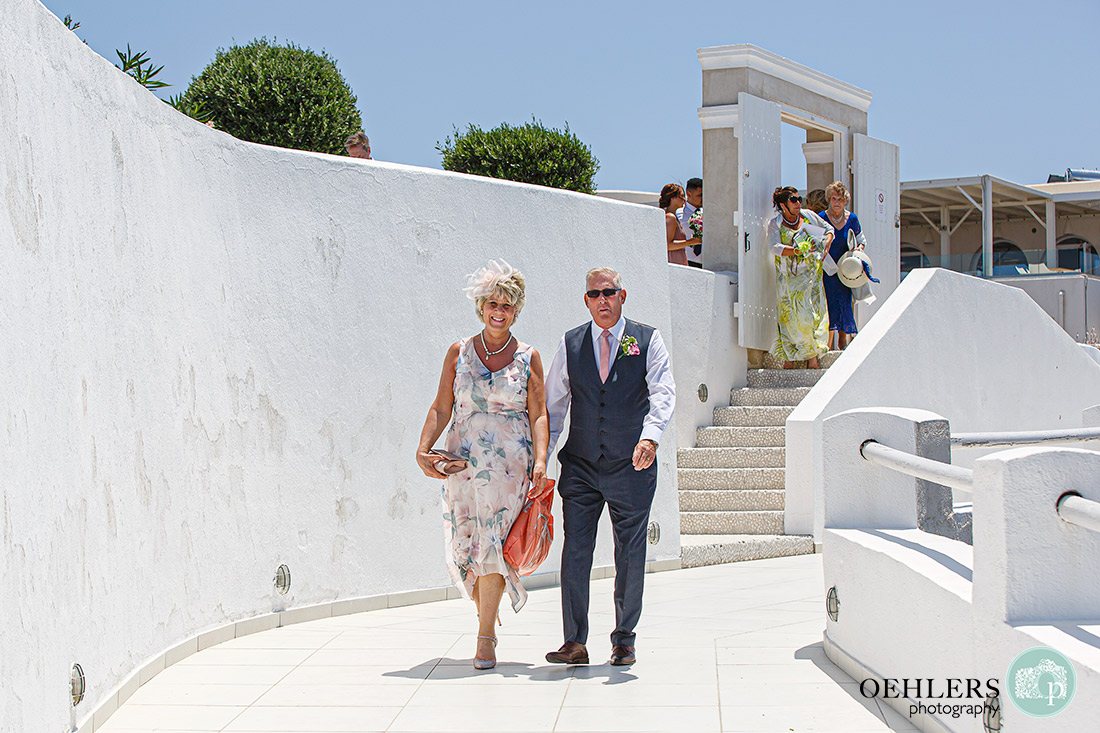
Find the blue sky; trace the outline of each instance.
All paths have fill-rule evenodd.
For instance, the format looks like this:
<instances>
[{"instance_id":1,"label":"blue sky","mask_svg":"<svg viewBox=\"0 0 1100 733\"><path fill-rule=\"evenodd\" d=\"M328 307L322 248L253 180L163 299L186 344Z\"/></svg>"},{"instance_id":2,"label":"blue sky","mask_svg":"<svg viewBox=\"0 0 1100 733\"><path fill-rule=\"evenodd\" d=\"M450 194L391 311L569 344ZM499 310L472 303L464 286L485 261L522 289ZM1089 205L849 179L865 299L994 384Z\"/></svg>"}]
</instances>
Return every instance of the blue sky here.
<instances>
[{"instance_id":1,"label":"blue sky","mask_svg":"<svg viewBox=\"0 0 1100 733\"><path fill-rule=\"evenodd\" d=\"M600 159L599 188L651 190L701 174L700 71L697 48L750 42L872 92L868 134L900 145L903 181L987 173L1021 182L1045 182L1047 174L1071 167L1100 168L1100 96L1095 81L1100 62L1100 4L1097 0L941 2L756 3L699 1L687 4L560 0L556 3L484 2L479 3L208 0L161 4L100 0L44 0L58 18L70 14L83 25L77 32L97 52L114 60L115 48L144 50L164 68L160 78L173 84L162 96L182 92L220 48L265 36L330 53L354 91L377 159L439 168L437 142L471 122L486 127L538 118L553 128L567 123ZM784 135L784 183L805 184L805 175L796 135Z\"/></svg>"}]
</instances>

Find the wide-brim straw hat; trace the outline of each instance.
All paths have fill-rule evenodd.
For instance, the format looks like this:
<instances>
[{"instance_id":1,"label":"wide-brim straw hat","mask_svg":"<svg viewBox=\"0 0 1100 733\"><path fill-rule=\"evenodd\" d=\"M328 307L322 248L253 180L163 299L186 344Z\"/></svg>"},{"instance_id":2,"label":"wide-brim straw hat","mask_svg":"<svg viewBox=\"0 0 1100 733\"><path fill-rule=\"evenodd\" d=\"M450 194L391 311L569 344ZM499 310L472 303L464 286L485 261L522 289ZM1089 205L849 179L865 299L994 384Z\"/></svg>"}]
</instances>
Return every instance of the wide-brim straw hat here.
<instances>
[{"instance_id":1,"label":"wide-brim straw hat","mask_svg":"<svg viewBox=\"0 0 1100 733\"><path fill-rule=\"evenodd\" d=\"M868 283L871 278L871 261L863 250L849 250L843 254L837 264L837 276L841 283L852 290Z\"/></svg>"}]
</instances>

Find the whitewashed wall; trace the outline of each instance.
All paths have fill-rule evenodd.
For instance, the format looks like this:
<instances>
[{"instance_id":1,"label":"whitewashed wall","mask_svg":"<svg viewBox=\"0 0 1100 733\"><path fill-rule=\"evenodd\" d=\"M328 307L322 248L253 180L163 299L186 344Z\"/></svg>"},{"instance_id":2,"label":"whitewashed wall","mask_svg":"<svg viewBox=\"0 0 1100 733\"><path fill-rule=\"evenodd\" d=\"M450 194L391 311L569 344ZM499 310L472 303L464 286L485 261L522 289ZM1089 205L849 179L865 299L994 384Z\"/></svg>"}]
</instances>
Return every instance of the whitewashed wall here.
<instances>
[{"instance_id":1,"label":"whitewashed wall","mask_svg":"<svg viewBox=\"0 0 1100 733\"><path fill-rule=\"evenodd\" d=\"M678 448L691 448L695 446L696 428L712 426L714 408L730 406L730 389L745 386L747 379L747 351L737 345L737 321L733 315L733 304L737 297L736 273L714 272L686 266L669 265L669 276L671 295L670 305L675 357L673 364L678 400L675 419ZM700 384L707 386L707 400L699 400Z\"/></svg>"},{"instance_id":2,"label":"whitewashed wall","mask_svg":"<svg viewBox=\"0 0 1100 733\"><path fill-rule=\"evenodd\" d=\"M5 385L0 570L7 588L0 626L0 719L5 730L57 730L69 725L69 665L78 660L88 675L87 711L144 661L198 632L277 609L445 585L438 483L421 476L412 457L448 343L480 328L461 290L465 274L492 257L505 257L529 276L528 304L514 331L550 359L561 333L589 317L582 300L584 271L597 264L618 267L632 291L626 314L669 332L669 288L660 211L593 197L392 164L283 150L245 143L181 116L95 54L35 0L7 0L0 16L0 244L7 283L0 296L3 340L0 380ZM673 429L662 444L656 518L665 530L650 559L679 557ZM273 594L272 571L285 561L295 583L288 597ZM596 564L612 563L605 537Z\"/></svg>"},{"instance_id":3,"label":"whitewashed wall","mask_svg":"<svg viewBox=\"0 0 1100 733\"><path fill-rule=\"evenodd\" d=\"M1100 279L1079 273L1060 273L1058 274L997 278L997 282L1024 290L1056 322L1077 341L1082 342L1088 340L1090 328L1095 332L1100 326Z\"/></svg>"},{"instance_id":4,"label":"whitewashed wall","mask_svg":"<svg viewBox=\"0 0 1100 733\"><path fill-rule=\"evenodd\" d=\"M913 271L789 417L786 424L786 532L794 534L811 534L821 541L823 500L821 421L847 409L872 406L911 407L931 410L948 418L956 432L1001 431L1079 427L1083 408L1100 402L1100 367L1021 290L934 267ZM971 462L979 453L959 454Z\"/></svg>"}]
</instances>

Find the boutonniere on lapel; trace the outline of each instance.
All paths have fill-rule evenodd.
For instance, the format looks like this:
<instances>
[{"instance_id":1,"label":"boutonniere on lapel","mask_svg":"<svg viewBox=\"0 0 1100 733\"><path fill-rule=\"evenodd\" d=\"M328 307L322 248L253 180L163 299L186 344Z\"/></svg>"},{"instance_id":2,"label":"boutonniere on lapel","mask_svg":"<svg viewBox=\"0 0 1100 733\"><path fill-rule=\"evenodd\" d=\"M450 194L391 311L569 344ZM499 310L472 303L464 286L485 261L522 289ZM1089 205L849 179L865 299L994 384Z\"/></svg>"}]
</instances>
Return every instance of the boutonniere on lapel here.
<instances>
[{"instance_id":1,"label":"boutonniere on lapel","mask_svg":"<svg viewBox=\"0 0 1100 733\"><path fill-rule=\"evenodd\" d=\"M621 340L621 349L620 356L623 357L635 356L640 354L640 350L636 338L632 336L627 336Z\"/></svg>"}]
</instances>

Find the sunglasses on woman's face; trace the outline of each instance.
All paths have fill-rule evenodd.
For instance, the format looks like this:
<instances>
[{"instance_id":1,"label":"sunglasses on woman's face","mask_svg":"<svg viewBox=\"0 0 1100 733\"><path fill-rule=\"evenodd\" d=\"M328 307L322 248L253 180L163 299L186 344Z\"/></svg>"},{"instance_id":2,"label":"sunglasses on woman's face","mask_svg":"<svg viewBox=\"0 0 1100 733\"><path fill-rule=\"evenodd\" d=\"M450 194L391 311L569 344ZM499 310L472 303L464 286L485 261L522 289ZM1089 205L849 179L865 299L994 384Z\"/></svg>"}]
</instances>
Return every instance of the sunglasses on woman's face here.
<instances>
[{"instance_id":1,"label":"sunglasses on woman's face","mask_svg":"<svg viewBox=\"0 0 1100 733\"><path fill-rule=\"evenodd\" d=\"M790 202L801 203L803 199L799 196L795 195L788 198L788 202Z\"/></svg>"},{"instance_id":2,"label":"sunglasses on woman's face","mask_svg":"<svg viewBox=\"0 0 1100 733\"><path fill-rule=\"evenodd\" d=\"M595 289L586 291L587 298L595 299L602 295L609 298L613 297L621 288L606 288L604 289Z\"/></svg>"}]
</instances>

